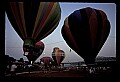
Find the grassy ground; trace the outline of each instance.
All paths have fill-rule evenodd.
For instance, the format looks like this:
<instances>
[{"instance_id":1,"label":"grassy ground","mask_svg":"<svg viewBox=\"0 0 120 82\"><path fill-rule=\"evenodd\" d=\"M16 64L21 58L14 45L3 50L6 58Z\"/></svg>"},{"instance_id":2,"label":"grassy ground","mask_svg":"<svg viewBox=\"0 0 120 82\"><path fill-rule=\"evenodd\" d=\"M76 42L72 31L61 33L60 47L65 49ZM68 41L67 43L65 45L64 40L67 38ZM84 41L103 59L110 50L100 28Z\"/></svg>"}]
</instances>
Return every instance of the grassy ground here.
<instances>
[{"instance_id":1,"label":"grassy ground","mask_svg":"<svg viewBox=\"0 0 120 82\"><path fill-rule=\"evenodd\" d=\"M115 80L116 79L112 77L116 76L112 73L107 72L109 73L106 72L104 73L105 72L99 73L94 74L84 73L80 71L75 71L73 70L69 71L71 70L68 70L64 71L52 71L48 72L40 71L35 71L28 73L30 72L16 73L16 75L12 76L11 75L7 75L5 76L5 80L10 80L8 81L13 80L18 80L16 81L23 80L27 80L27 81L31 80L29 81L34 80L32 81L38 80L42 81L43 80L48 80L48 81L52 80L52 81L56 79L60 81L61 80L75 80L73 81L77 80L84 81L82 80L88 81L92 80L99 81L105 81L105 80L107 81L113 79L111 80Z\"/></svg>"}]
</instances>

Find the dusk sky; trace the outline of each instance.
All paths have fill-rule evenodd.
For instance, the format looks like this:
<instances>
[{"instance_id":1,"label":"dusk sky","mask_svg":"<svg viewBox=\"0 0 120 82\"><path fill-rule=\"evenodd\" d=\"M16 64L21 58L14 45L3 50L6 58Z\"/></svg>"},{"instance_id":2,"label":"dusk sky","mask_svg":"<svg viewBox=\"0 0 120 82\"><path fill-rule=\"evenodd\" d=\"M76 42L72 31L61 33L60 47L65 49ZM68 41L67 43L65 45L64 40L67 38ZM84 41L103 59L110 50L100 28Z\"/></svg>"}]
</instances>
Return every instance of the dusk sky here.
<instances>
[{"instance_id":1,"label":"dusk sky","mask_svg":"<svg viewBox=\"0 0 120 82\"><path fill-rule=\"evenodd\" d=\"M59 2L61 9L61 19L57 27L52 33L42 40L44 42L45 46L45 48L43 52L36 61L39 61L40 58L46 55L52 57L52 54L51 56L54 47L58 47L63 50L64 50L66 55L64 60L62 61L65 62L74 62L83 61L83 58L81 57L75 52L72 50L70 53L70 48L66 43L62 36L61 31L61 29L64 23L65 18L70 15L70 14L76 10L87 7L91 7L97 9L103 10L107 15L108 19L110 22L111 26L110 33L105 43L100 51L97 56L114 57L116 57L116 4L112 3L82 3L60 2ZM9 57L13 57L18 60L18 59L23 58L24 60L28 60L27 59L23 54L23 48L22 50L23 42L22 40L13 28L10 23L8 19L6 13L5 15L5 46L5 54L11 56Z\"/></svg>"}]
</instances>

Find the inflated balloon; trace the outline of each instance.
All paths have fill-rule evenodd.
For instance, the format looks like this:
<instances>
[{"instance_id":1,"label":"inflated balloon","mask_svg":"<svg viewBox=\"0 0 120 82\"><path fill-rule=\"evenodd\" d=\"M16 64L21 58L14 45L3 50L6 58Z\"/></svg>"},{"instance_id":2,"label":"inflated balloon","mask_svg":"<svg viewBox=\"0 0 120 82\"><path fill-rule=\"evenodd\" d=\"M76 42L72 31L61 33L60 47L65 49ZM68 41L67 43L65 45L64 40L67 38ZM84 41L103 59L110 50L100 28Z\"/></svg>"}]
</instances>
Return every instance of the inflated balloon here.
<instances>
[{"instance_id":1,"label":"inflated balloon","mask_svg":"<svg viewBox=\"0 0 120 82\"><path fill-rule=\"evenodd\" d=\"M62 49L61 51L58 47L56 47L53 49L52 56L53 60L58 64L56 65L60 65L63 60L65 57L65 53Z\"/></svg>"},{"instance_id":2,"label":"inflated balloon","mask_svg":"<svg viewBox=\"0 0 120 82\"><path fill-rule=\"evenodd\" d=\"M39 60L45 64L50 64L50 63L52 60L52 58L47 56L43 57Z\"/></svg>"},{"instance_id":3,"label":"inflated balloon","mask_svg":"<svg viewBox=\"0 0 120 82\"><path fill-rule=\"evenodd\" d=\"M107 15L101 10L96 9L88 7L84 8L81 9L77 10L76 10L72 13L65 19L64 24L61 30L62 35L64 39L69 46L70 47L78 54L83 58L86 64L93 64L95 61L95 59L100 50L104 44L109 34L110 30L110 23L108 19L107 20Z\"/></svg>"},{"instance_id":4,"label":"inflated balloon","mask_svg":"<svg viewBox=\"0 0 120 82\"><path fill-rule=\"evenodd\" d=\"M15 30L21 38L24 41L23 46L30 50L34 50L33 49L34 47L36 42L40 41L41 40L47 36L54 31L57 26L59 23L61 16L61 11L60 6L58 2L48 2L32 1L26 1L26 0L23 2L6 2L6 12L9 20L11 24ZM31 53L33 51L29 52Z\"/></svg>"},{"instance_id":5,"label":"inflated balloon","mask_svg":"<svg viewBox=\"0 0 120 82\"><path fill-rule=\"evenodd\" d=\"M23 47L24 55L29 59L27 60L34 62L42 53L44 49L44 47L45 47L43 42L41 41L40 41L36 43L34 48L27 49L25 44L25 48L23 44ZM29 53L28 54L28 52L29 52Z\"/></svg>"}]
</instances>

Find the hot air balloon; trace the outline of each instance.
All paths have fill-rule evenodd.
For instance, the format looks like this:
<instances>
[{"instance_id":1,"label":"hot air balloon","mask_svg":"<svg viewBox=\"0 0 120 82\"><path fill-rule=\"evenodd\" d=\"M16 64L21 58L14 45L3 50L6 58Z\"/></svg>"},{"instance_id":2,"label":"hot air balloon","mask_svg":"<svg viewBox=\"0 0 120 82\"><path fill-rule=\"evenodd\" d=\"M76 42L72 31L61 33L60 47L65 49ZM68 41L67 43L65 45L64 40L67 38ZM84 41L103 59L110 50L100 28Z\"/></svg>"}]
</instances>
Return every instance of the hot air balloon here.
<instances>
[{"instance_id":1,"label":"hot air balloon","mask_svg":"<svg viewBox=\"0 0 120 82\"><path fill-rule=\"evenodd\" d=\"M86 64L94 64L95 60L95 59L105 42L110 32L110 23L107 17L107 16L104 11L89 7L85 7L87 8L81 8L83 9L76 10L72 13L65 19L64 24L61 30L62 35L64 39L69 46L70 47L79 55L83 58Z\"/></svg>"},{"instance_id":2,"label":"hot air balloon","mask_svg":"<svg viewBox=\"0 0 120 82\"><path fill-rule=\"evenodd\" d=\"M41 58L40 61L41 62L43 62L44 66L44 72L47 72L49 69L49 72L52 66L52 58L48 56L45 56Z\"/></svg>"},{"instance_id":3,"label":"hot air balloon","mask_svg":"<svg viewBox=\"0 0 120 82\"><path fill-rule=\"evenodd\" d=\"M26 0L23 2L6 2L6 6L5 10L8 18L11 24L17 33L21 38L24 42L23 45L25 49L25 47L30 50L28 51L33 50L34 46L35 48L35 43L41 40L47 36L54 31L57 26L59 23L61 16L61 11L60 6L58 2L48 2L32 1L33 0L27 1Z\"/></svg>"},{"instance_id":4,"label":"hot air balloon","mask_svg":"<svg viewBox=\"0 0 120 82\"><path fill-rule=\"evenodd\" d=\"M23 50L25 53L24 54L27 58L29 61L33 63L42 53L44 49L44 43L42 41L38 41L35 45L35 46L32 50L28 51L30 50L25 47L24 46L23 44ZM25 46L26 46L26 45L25 44ZM29 52L29 53L28 54L28 52Z\"/></svg>"},{"instance_id":5,"label":"hot air balloon","mask_svg":"<svg viewBox=\"0 0 120 82\"><path fill-rule=\"evenodd\" d=\"M50 63L52 60L52 58L47 56L43 57L39 60L45 64L50 64Z\"/></svg>"},{"instance_id":6,"label":"hot air balloon","mask_svg":"<svg viewBox=\"0 0 120 82\"><path fill-rule=\"evenodd\" d=\"M61 50L57 47L56 46L53 50L52 55L53 60L55 61L58 66L59 66L65 57L65 52L62 50Z\"/></svg>"}]
</instances>

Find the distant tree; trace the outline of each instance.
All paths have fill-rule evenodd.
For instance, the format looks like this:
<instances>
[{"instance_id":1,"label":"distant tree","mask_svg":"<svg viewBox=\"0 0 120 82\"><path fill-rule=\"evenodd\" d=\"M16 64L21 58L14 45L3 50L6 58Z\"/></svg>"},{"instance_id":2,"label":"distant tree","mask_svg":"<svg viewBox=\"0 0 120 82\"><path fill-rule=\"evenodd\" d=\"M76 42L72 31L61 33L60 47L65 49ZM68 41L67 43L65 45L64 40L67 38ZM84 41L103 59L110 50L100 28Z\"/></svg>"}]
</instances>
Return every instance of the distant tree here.
<instances>
[{"instance_id":1,"label":"distant tree","mask_svg":"<svg viewBox=\"0 0 120 82\"><path fill-rule=\"evenodd\" d=\"M5 62L8 62L9 60L9 55L5 55Z\"/></svg>"},{"instance_id":2,"label":"distant tree","mask_svg":"<svg viewBox=\"0 0 120 82\"><path fill-rule=\"evenodd\" d=\"M9 57L9 58L11 62L15 62L17 60L13 57Z\"/></svg>"},{"instance_id":3,"label":"distant tree","mask_svg":"<svg viewBox=\"0 0 120 82\"><path fill-rule=\"evenodd\" d=\"M22 58L20 58L19 62L24 62L24 59Z\"/></svg>"},{"instance_id":4,"label":"distant tree","mask_svg":"<svg viewBox=\"0 0 120 82\"><path fill-rule=\"evenodd\" d=\"M5 55L5 66L6 68L9 63L10 62L9 55Z\"/></svg>"}]
</instances>

